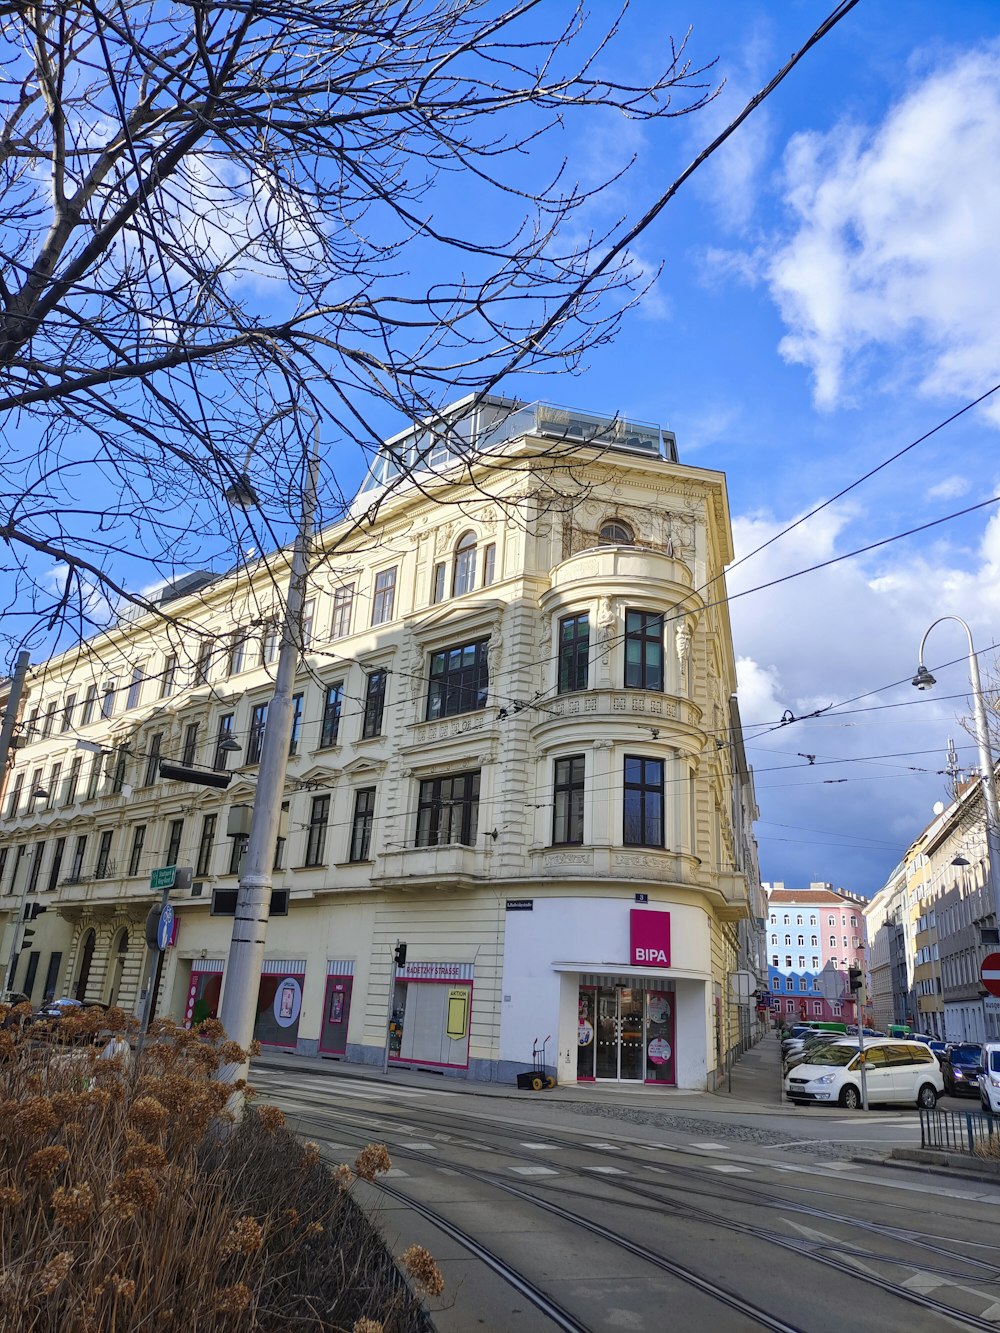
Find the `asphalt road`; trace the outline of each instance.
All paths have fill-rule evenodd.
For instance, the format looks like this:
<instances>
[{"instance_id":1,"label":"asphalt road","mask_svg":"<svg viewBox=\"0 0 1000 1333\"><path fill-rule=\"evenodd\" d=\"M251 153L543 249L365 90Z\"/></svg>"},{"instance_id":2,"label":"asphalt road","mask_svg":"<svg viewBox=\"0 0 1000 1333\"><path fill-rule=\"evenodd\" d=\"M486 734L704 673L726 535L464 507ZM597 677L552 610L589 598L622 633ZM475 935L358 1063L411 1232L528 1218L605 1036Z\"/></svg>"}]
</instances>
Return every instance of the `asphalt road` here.
<instances>
[{"instance_id":1,"label":"asphalt road","mask_svg":"<svg viewBox=\"0 0 1000 1333\"><path fill-rule=\"evenodd\" d=\"M857 1160L858 1154L880 1155L893 1143L912 1142L917 1114L903 1107L861 1116L810 1107L742 1116L646 1109L632 1105L568 1106L545 1097L514 1099L310 1071L259 1069L253 1075L262 1100L284 1107L295 1130L318 1142L330 1163L349 1162L366 1142L386 1142L395 1166L379 1186L359 1186L359 1199L375 1213L394 1253L417 1241L435 1254L447 1282L443 1297L427 1303L439 1333L521 1330L738 1330L762 1328L817 1333L848 1328L919 1333L926 1329L1000 1329L1000 1187L919 1174Z\"/></svg>"}]
</instances>

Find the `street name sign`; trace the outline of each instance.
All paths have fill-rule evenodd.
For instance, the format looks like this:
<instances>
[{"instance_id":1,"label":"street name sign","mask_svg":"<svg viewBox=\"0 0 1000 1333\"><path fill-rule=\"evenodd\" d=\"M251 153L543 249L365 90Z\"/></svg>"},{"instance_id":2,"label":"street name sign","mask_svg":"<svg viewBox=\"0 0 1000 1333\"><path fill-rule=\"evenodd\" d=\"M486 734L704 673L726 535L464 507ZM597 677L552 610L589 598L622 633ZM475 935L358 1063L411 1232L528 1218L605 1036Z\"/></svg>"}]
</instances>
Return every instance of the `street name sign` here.
<instances>
[{"instance_id":1,"label":"street name sign","mask_svg":"<svg viewBox=\"0 0 1000 1333\"><path fill-rule=\"evenodd\" d=\"M174 886L176 873L176 866L168 866L155 869L151 872L150 881L150 888L154 890L170 889Z\"/></svg>"},{"instance_id":2,"label":"street name sign","mask_svg":"<svg viewBox=\"0 0 1000 1333\"><path fill-rule=\"evenodd\" d=\"M980 970L980 977L986 989L992 996L1000 997L1000 953L993 952L984 958Z\"/></svg>"}]
</instances>

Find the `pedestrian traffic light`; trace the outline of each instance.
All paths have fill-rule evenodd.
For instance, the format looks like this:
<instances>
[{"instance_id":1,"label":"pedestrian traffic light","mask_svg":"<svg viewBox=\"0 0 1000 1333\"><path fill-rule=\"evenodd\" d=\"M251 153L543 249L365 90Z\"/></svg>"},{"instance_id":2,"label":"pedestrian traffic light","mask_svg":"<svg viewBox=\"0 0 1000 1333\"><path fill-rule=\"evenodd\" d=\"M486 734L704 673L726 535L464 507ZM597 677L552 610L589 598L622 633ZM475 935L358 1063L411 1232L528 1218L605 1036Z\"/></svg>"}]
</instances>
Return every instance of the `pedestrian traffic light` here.
<instances>
[{"instance_id":1,"label":"pedestrian traffic light","mask_svg":"<svg viewBox=\"0 0 1000 1333\"><path fill-rule=\"evenodd\" d=\"M407 954L407 945L404 941L396 944L394 952L394 962L397 968L405 967Z\"/></svg>"},{"instance_id":2,"label":"pedestrian traffic light","mask_svg":"<svg viewBox=\"0 0 1000 1333\"><path fill-rule=\"evenodd\" d=\"M852 966L848 969L849 989L852 993L856 993L862 990L863 986L863 973L861 968Z\"/></svg>"}]
</instances>

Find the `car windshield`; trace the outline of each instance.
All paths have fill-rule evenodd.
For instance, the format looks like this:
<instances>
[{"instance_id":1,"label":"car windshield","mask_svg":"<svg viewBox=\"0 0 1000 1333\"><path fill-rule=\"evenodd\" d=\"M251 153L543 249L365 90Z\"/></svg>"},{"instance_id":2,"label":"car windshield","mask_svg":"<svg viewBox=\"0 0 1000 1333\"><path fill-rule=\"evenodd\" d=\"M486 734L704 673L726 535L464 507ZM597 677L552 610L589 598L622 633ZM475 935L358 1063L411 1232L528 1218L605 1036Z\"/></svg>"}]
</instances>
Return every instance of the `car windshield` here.
<instances>
[{"instance_id":1,"label":"car windshield","mask_svg":"<svg viewBox=\"0 0 1000 1333\"><path fill-rule=\"evenodd\" d=\"M844 1046L828 1045L809 1052L809 1064L843 1067L847 1066L858 1053L857 1048L853 1046Z\"/></svg>"},{"instance_id":2,"label":"car windshield","mask_svg":"<svg viewBox=\"0 0 1000 1333\"><path fill-rule=\"evenodd\" d=\"M977 1065L980 1061L981 1049L978 1045L953 1047L949 1054L951 1061L956 1064L964 1065L969 1064Z\"/></svg>"}]
</instances>

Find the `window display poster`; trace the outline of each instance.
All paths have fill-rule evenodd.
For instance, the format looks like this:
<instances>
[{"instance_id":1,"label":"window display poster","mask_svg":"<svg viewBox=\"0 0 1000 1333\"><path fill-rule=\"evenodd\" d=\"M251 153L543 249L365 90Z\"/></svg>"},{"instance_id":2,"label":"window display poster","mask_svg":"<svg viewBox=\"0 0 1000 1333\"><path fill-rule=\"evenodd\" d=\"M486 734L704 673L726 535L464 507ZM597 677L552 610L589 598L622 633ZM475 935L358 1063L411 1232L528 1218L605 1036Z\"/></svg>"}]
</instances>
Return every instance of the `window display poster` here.
<instances>
[{"instance_id":1,"label":"window display poster","mask_svg":"<svg viewBox=\"0 0 1000 1333\"><path fill-rule=\"evenodd\" d=\"M320 1037L320 1050L326 1054L341 1055L346 1054L348 1024L349 1020L352 978L345 976L331 976L327 977L327 982L323 1021Z\"/></svg>"},{"instance_id":2,"label":"window display poster","mask_svg":"<svg viewBox=\"0 0 1000 1333\"><path fill-rule=\"evenodd\" d=\"M676 1083L675 1060L675 993L663 991L648 991L646 995L645 1056L645 1082L672 1084Z\"/></svg>"},{"instance_id":3,"label":"window display poster","mask_svg":"<svg viewBox=\"0 0 1000 1333\"><path fill-rule=\"evenodd\" d=\"M186 1004L184 1026L188 1028L196 1027L207 1018L217 1018L221 993L223 971L192 971Z\"/></svg>"},{"instance_id":4,"label":"window display poster","mask_svg":"<svg viewBox=\"0 0 1000 1333\"><path fill-rule=\"evenodd\" d=\"M299 1021L302 1004L302 989L304 982L304 974L265 973L261 976L254 1036L261 1044L295 1048L297 1041Z\"/></svg>"},{"instance_id":5,"label":"window display poster","mask_svg":"<svg viewBox=\"0 0 1000 1333\"><path fill-rule=\"evenodd\" d=\"M578 1002L578 1032L577 1075L578 1079L593 1080L595 1069L595 1030L594 1025L596 996L593 989L580 987Z\"/></svg>"}]
</instances>

